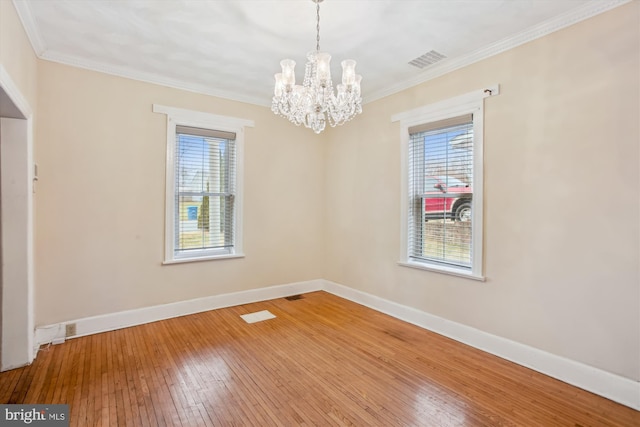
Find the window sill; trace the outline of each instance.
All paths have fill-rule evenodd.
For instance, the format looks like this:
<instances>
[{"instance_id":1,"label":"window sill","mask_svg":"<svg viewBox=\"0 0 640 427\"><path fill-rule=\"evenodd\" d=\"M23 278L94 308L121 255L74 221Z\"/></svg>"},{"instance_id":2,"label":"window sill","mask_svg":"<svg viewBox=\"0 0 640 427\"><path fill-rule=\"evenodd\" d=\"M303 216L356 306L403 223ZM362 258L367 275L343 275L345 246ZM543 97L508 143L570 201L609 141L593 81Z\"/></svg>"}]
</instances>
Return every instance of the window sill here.
<instances>
[{"instance_id":1,"label":"window sill","mask_svg":"<svg viewBox=\"0 0 640 427\"><path fill-rule=\"evenodd\" d=\"M429 265L429 264L413 262L405 262L401 261L397 263L402 266L407 267L441 273L484 282L485 278L484 276L475 274L461 270L444 266Z\"/></svg>"},{"instance_id":2,"label":"window sill","mask_svg":"<svg viewBox=\"0 0 640 427\"><path fill-rule=\"evenodd\" d=\"M242 258L246 256L242 253L236 253L232 254L216 255L184 258L177 258L163 261L162 265L167 265L185 263L205 261L225 259Z\"/></svg>"}]
</instances>

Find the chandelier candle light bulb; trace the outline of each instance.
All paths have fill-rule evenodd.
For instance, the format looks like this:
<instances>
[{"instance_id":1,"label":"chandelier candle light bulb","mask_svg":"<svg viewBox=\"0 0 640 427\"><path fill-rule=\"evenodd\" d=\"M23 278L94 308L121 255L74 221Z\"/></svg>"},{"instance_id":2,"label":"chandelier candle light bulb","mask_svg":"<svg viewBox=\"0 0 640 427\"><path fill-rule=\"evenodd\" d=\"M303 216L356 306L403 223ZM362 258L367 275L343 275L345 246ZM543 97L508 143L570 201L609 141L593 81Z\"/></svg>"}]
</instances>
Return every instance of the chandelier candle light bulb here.
<instances>
[{"instance_id":1,"label":"chandelier candle light bulb","mask_svg":"<svg viewBox=\"0 0 640 427\"><path fill-rule=\"evenodd\" d=\"M330 64L331 56L328 54L323 52L319 52L316 54L317 68L317 77L322 87L326 87L327 81L331 79L330 72Z\"/></svg>"},{"instance_id":2,"label":"chandelier candle light bulb","mask_svg":"<svg viewBox=\"0 0 640 427\"><path fill-rule=\"evenodd\" d=\"M295 83L295 61L290 59L286 59L281 62L283 81L285 85L293 86Z\"/></svg>"},{"instance_id":3,"label":"chandelier candle light bulb","mask_svg":"<svg viewBox=\"0 0 640 427\"><path fill-rule=\"evenodd\" d=\"M343 124L362 112L362 101L360 87L362 76L355 74L356 61L350 59L342 61L341 65L343 70L342 83L337 86L337 96L334 92L331 78L330 63L331 57L328 53L320 51L319 40L319 3L324 0L310 0L316 3L317 29L317 39L316 52L308 52L304 79L301 86L295 83L295 61L288 59L280 61L282 72L275 74L274 96L272 102L272 112L286 118L298 126L303 124L318 134L324 130L327 120L332 127Z\"/></svg>"},{"instance_id":4,"label":"chandelier candle light bulb","mask_svg":"<svg viewBox=\"0 0 640 427\"><path fill-rule=\"evenodd\" d=\"M343 69L342 80L343 85L353 85L355 82L355 70L356 62L353 60L349 59L345 60L341 63Z\"/></svg>"}]
</instances>

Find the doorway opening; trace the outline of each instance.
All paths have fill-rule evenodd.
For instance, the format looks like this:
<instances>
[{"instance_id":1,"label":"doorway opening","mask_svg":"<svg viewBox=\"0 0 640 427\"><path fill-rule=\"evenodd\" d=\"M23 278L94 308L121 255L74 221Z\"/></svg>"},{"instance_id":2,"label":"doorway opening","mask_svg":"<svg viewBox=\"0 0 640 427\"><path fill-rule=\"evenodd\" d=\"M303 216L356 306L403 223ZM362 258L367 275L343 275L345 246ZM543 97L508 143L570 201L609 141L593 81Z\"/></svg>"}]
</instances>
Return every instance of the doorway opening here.
<instances>
[{"instance_id":1,"label":"doorway opening","mask_svg":"<svg viewBox=\"0 0 640 427\"><path fill-rule=\"evenodd\" d=\"M31 363L34 357L33 340L34 331L33 312L33 174L32 129L32 112L24 98L2 66L0 65L0 270L0 371L11 369Z\"/></svg>"}]
</instances>

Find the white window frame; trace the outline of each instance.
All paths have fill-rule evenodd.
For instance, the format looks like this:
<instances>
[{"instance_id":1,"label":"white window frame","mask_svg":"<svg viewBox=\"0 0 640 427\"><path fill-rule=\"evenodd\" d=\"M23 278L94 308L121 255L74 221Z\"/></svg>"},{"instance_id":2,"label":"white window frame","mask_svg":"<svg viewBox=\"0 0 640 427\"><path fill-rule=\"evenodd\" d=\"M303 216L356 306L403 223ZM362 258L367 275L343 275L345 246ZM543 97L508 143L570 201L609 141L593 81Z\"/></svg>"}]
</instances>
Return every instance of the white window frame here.
<instances>
[{"instance_id":1,"label":"white window frame","mask_svg":"<svg viewBox=\"0 0 640 427\"><path fill-rule=\"evenodd\" d=\"M254 127L254 122L250 120L153 104L153 112L167 115L167 122L165 202L165 254L163 264L168 264L244 257L243 248L242 218L243 183L244 127ZM230 132L236 133L235 145L236 149L236 192L234 200L234 245L232 249L204 249L196 251L189 251L189 254L175 254L175 168L176 126L184 126Z\"/></svg>"},{"instance_id":2,"label":"white window frame","mask_svg":"<svg viewBox=\"0 0 640 427\"><path fill-rule=\"evenodd\" d=\"M484 281L483 268L483 140L484 112L484 98L500 94L498 84L449 99L420 107L416 109L392 115L392 122L400 122L401 166L401 241L399 265L453 275L477 280ZM474 146L473 157L473 176L477 178L473 182L472 237L472 264L470 268L451 266L425 260L417 260L410 258L409 253L409 166L408 162L410 137L409 132L410 127L460 116L473 113Z\"/></svg>"}]
</instances>

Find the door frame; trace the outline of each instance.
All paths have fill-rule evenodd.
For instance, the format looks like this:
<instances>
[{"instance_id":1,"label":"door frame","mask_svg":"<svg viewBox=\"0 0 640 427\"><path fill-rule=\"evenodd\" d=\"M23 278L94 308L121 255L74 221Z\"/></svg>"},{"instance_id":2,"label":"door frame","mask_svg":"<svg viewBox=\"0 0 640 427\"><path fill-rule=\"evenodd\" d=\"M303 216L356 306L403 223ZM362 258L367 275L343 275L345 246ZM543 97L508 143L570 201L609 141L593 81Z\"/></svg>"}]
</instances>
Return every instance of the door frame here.
<instances>
[{"instance_id":1,"label":"door frame","mask_svg":"<svg viewBox=\"0 0 640 427\"><path fill-rule=\"evenodd\" d=\"M4 67L0 63L0 87L23 116L19 119L13 118L0 118L0 168L1 180L0 197L2 209L1 221L2 233L2 280L1 284L2 298L1 323L0 372L30 364L35 357L34 340L34 220L33 197L34 170L33 153L33 112L27 101Z\"/></svg>"}]
</instances>

